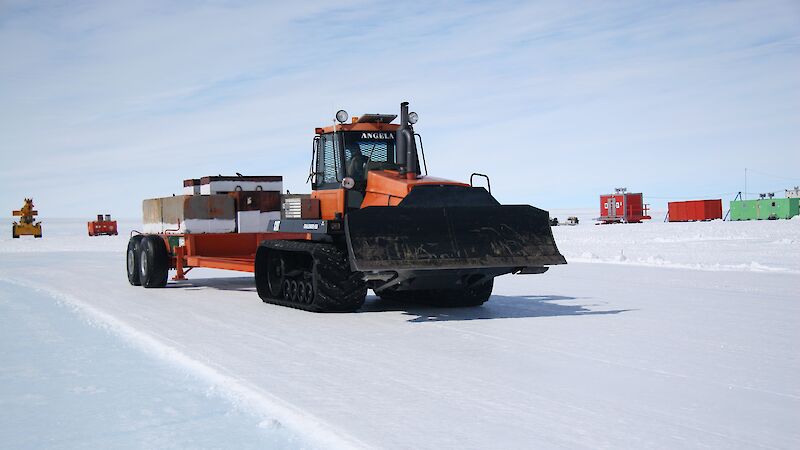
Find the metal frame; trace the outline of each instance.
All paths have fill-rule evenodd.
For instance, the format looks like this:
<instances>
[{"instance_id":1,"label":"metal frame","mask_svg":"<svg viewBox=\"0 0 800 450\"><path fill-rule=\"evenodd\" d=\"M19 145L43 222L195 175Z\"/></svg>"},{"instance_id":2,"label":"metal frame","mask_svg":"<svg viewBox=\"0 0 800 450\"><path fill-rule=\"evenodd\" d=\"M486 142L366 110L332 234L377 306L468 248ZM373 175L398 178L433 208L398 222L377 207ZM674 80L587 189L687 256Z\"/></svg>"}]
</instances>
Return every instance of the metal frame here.
<instances>
[{"instance_id":1,"label":"metal frame","mask_svg":"<svg viewBox=\"0 0 800 450\"><path fill-rule=\"evenodd\" d=\"M186 280L186 274L196 267L220 269L254 273L254 268L256 251L261 242L268 240L284 239L289 240L311 240L312 236L308 233L293 233L277 232L275 233L220 233L198 234L160 234L170 254L170 268L176 270L174 281Z\"/></svg>"}]
</instances>

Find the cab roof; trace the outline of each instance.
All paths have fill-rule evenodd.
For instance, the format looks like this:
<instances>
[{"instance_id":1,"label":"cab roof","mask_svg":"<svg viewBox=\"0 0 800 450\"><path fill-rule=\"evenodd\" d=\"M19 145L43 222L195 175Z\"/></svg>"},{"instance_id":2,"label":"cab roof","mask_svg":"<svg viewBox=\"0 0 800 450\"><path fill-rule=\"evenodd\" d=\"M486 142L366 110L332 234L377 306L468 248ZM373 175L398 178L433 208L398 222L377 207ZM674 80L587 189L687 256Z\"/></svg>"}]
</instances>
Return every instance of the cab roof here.
<instances>
[{"instance_id":1,"label":"cab roof","mask_svg":"<svg viewBox=\"0 0 800 450\"><path fill-rule=\"evenodd\" d=\"M336 124L336 132L355 131L387 131L394 132L399 128L399 124L395 124L380 122L359 122L360 118L353 117L353 123L345 124ZM325 134L334 132L333 125L325 127L319 127L315 129L316 134Z\"/></svg>"}]
</instances>

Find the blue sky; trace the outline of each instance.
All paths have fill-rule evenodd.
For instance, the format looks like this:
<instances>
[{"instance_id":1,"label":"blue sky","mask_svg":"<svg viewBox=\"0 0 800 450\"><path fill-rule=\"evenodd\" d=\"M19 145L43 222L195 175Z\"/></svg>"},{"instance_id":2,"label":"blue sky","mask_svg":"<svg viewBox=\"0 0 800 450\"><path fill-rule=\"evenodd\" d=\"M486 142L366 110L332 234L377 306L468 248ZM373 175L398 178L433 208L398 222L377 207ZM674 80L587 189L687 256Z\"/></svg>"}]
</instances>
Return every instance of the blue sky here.
<instances>
[{"instance_id":1,"label":"blue sky","mask_svg":"<svg viewBox=\"0 0 800 450\"><path fill-rule=\"evenodd\" d=\"M731 197L744 186L744 168L749 168L748 191L755 193L800 185L800 6L794 1L726 2L384 2L347 0L334 2L110 2L106 1L0 2L0 209L18 209L24 196L33 196L43 217L83 217L106 211L122 217L139 217L143 198L180 193L183 179L222 173L282 175L291 192L304 192L314 127L328 124L340 107L355 115L367 112L396 113L400 101L409 101L421 117L416 130L423 134L430 174L463 180L476 171L490 174L494 194L504 203L527 203L546 208L595 207L599 195L621 185L645 193L646 200L658 207L670 199Z\"/></svg>"}]
</instances>

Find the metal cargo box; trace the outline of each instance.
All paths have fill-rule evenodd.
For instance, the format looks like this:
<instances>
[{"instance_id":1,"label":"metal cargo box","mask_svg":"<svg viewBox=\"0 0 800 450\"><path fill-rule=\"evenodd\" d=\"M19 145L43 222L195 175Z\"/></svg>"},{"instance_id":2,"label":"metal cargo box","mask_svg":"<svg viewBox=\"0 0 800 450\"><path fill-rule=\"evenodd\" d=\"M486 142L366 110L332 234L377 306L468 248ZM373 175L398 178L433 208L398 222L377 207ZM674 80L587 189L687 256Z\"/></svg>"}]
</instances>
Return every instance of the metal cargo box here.
<instances>
[{"instance_id":1,"label":"metal cargo box","mask_svg":"<svg viewBox=\"0 0 800 450\"><path fill-rule=\"evenodd\" d=\"M258 211L262 212L275 211L280 211L281 207L281 196L279 191L234 191L227 194L234 199L236 211Z\"/></svg>"},{"instance_id":2,"label":"metal cargo box","mask_svg":"<svg viewBox=\"0 0 800 450\"><path fill-rule=\"evenodd\" d=\"M184 184L183 195L200 195L200 179L190 179L184 180Z\"/></svg>"},{"instance_id":3,"label":"metal cargo box","mask_svg":"<svg viewBox=\"0 0 800 450\"><path fill-rule=\"evenodd\" d=\"M143 200L143 209L144 233L172 233L176 234L191 233L227 233L236 231L236 216L233 198L227 195L186 195Z\"/></svg>"},{"instance_id":4,"label":"metal cargo box","mask_svg":"<svg viewBox=\"0 0 800 450\"><path fill-rule=\"evenodd\" d=\"M282 191L282 176L207 176L200 179L200 192L203 195L220 194L237 191Z\"/></svg>"}]
</instances>

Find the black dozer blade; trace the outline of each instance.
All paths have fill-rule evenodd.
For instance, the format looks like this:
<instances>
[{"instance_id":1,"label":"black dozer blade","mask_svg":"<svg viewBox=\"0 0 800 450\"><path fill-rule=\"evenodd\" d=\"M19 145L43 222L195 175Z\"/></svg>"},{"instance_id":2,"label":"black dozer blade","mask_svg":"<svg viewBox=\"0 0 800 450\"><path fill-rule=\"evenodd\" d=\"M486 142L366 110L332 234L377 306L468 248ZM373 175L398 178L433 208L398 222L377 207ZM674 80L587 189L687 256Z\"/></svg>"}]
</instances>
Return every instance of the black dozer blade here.
<instances>
[{"instance_id":1,"label":"black dozer blade","mask_svg":"<svg viewBox=\"0 0 800 450\"><path fill-rule=\"evenodd\" d=\"M566 264L566 260L558 251L550 228L548 212L528 205L501 205L483 188L443 185L421 185L415 187L397 207L370 207L349 212L345 218L345 228L352 269L359 271L504 268L532 268L531 273L546 265Z\"/></svg>"}]
</instances>

